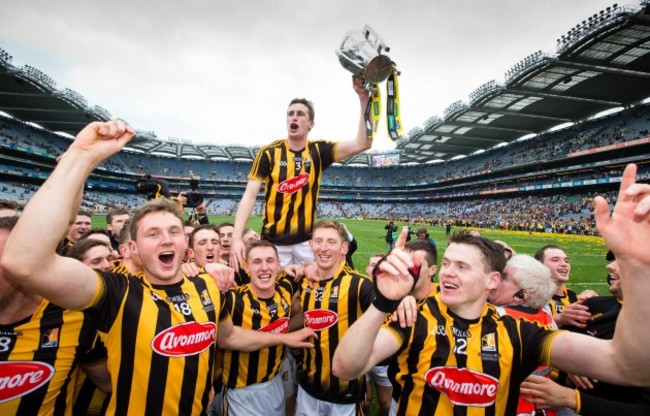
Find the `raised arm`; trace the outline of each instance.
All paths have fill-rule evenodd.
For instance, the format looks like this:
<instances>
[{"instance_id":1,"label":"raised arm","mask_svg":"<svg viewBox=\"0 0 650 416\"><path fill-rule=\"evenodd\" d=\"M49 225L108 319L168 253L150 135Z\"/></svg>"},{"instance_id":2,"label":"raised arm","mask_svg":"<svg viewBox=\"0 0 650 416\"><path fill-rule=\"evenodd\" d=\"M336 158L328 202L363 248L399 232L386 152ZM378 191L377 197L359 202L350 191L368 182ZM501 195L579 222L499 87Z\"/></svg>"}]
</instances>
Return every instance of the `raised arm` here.
<instances>
[{"instance_id":1,"label":"raised arm","mask_svg":"<svg viewBox=\"0 0 650 416\"><path fill-rule=\"evenodd\" d=\"M253 211L257 196L261 188L261 182L249 179L243 196L240 202L236 213L233 234L230 251L230 266L236 270L240 270L245 254L245 245L242 240L243 234L249 219Z\"/></svg>"},{"instance_id":2,"label":"raised arm","mask_svg":"<svg viewBox=\"0 0 650 416\"><path fill-rule=\"evenodd\" d=\"M601 340L575 333L561 333L554 339L551 350L551 364L563 370L620 385L631 385L650 386L650 356L647 352L647 345L650 345L650 333L647 329L647 321L650 311L650 249L650 184L635 184L636 166L632 164L627 166L624 172L616 205L611 215L606 201L601 197L596 198L595 216L598 230L605 240L607 246L615 254L620 269L622 289L625 294L625 303L619 315L613 340L609 341Z\"/></svg>"},{"instance_id":3,"label":"raised arm","mask_svg":"<svg viewBox=\"0 0 650 416\"><path fill-rule=\"evenodd\" d=\"M346 332L335 351L332 367L333 374L341 378L354 379L367 372L377 364L397 352L399 348L398 340L392 335L388 329L382 328L388 313L392 313L397 307L400 300L410 293L413 286L413 278L407 270L413 265L410 255L403 250L408 230L403 230L398 239L396 247L386 259L378 264L379 272L376 276L375 297L372 304L364 313Z\"/></svg>"},{"instance_id":4,"label":"raised arm","mask_svg":"<svg viewBox=\"0 0 650 416\"><path fill-rule=\"evenodd\" d=\"M627 166L624 172L616 205L611 215L606 201L601 197L596 198L595 216L599 233L603 236L608 247L615 255L620 269L622 289L625 296L625 303L618 317L615 334L612 343L616 353L613 357L631 383L650 386L650 355L647 351L650 340L650 332L647 328L650 309L650 185L636 183L637 166L633 164Z\"/></svg>"},{"instance_id":5,"label":"raised arm","mask_svg":"<svg viewBox=\"0 0 650 416\"><path fill-rule=\"evenodd\" d=\"M59 256L54 252L61 237L66 232L71 214L77 212L85 180L99 162L118 152L134 134L134 130L122 122L113 121L106 123L92 123L84 128L61 158L58 164L47 180L28 203L7 242L0 262L1 266L12 281L64 308L77 309L88 305L95 295L97 284L96 273L79 261Z\"/></svg>"},{"instance_id":6,"label":"raised arm","mask_svg":"<svg viewBox=\"0 0 650 416\"><path fill-rule=\"evenodd\" d=\"M355 92L358 96L360 105L360 116L357 135L355 139L351 140L342 141L338 143L337 148L336 159L340 161L355 155L371 148L372 144L372 139L367 136L365 120L364 114L369 100L369 92L363 87L364 79L353 75L353 87Z\"/></svg>"}]
</instances>

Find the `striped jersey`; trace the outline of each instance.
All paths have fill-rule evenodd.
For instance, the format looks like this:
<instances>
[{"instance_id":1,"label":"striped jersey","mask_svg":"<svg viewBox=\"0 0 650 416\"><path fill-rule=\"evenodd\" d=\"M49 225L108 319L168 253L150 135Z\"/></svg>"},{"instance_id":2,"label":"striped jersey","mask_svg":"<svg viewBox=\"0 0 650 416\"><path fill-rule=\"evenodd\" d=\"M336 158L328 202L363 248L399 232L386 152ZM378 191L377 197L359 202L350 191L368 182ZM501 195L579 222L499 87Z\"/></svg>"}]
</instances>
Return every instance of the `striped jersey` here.
<instances>
[{"instance_id":1,"label":"striped jersey","mask_svg":"<svg viewBox=\"0 0 650 416\"><path fill-rule=\"evenodd\" d=\"M305 325L318 332L314 348L302 349L302 361L300 365L299 382L301 387L312 396L320 400L343 404L356 403L364 400L365 384L365 377L363 376L355 380L347 380L336 377L332 374L332 360L337 345L349 327L355 322L370 305L374 296L373 282L361 274L356 273L343 262L333 278L316 283L304 279L301 283L301 304Z\"/></svg>"},{"instance_id":2,"label":"striped jersey","mask_svg":"<svg viewBox=\"0 0 650 416\"><path fill-rule=\"evenodd\" d=\"M66 255L68 250L74 245L74 242L66 235L58 244L56 249L56 253L62 256Z\"/></svg>"},{"instance_id":3,"label":"striped jersey","mask_svg":"<svg viewBox=\"0 0 650 416\"><path fill-rule=\"evenodd\" d=\"M110 395L99 389L88 375L83 371L77 371L74 383L74 393L73 416L103 416L106 411L110 397ZM106 366L107 356L107 352L105 346L97 335L93 349L86 354L80 364L84 364L84 368L102 366Z\"/></svg>"},{"instance_id":4,"label":"striped jersey","mask_svg":"<svg viewBox=\"0 0 650 416\"><path fill-rule=\"evenodd\" d=\"M278 278L273 296L265 299L257 296L251 288L251 283L233 289L225 294L226 299L225 303L234 325L247 329L277 333L288 333L292 297L296 289L292 281L284 275ZM242 352L230 350L219 350L219 354L223 355L223 364L222 381L225 386L231 388L237 388L265 382L274 378L280 372L284 350L283 344L251 352Z\"/></svg>"},{"instance_id":5,"label":"striped jersey","mask_svg":"<svg viewBox=\"0 0 650 416\"><path fill-rule=\"evenodd\" d=\"M557 315L563 312L566 307L571 304L578 301L577 294L573 291L565 286L563 288L563 295L556 295L554 294L549 302L550 309L553 316Z\"/></svg>"},{"instance_id":6,"label":"striped jersey","mask_svg":"<svg viewBox=\"0 0 650 416\"><path fill-rule=\"evenodd\" d=\"M287 245L295 244L309 240L314 222L322 172L335 161L336 143L325 141L307 141L306 147L301 151L292 151L289 147L287 139L275 141L259 150L254 161L248 179L264 183L265 207L263 218L262 238L276 244Z\"/></svg>"},{"instance_id":7,"label":"striped jersey","mask_svg":"<svg viewBox=\"0 0 650 416\"><path fill-rule=\"evenodd\" d=\"M89 308L97 317L100 334L108 352L108 368L111 375L112 393L108 408L108 414L132 415L201 415L207 406L213 375L218 323L228 318L219 291L212 278L200 276L169 285L152 285L145 278L111 273L98 272L98 292Z\"/></svg>"},{"instance_id":8,"label":"striped jersey","mask_svg":"<svg viewBox=\"0 0 650 416\"><path fill-rule=\"evenodd\" d=\"M65 310L43 299L32 315L12 325L0 325L0 415L72 415L72 409L74 377L78 370L77 364L92 347L97 334L95 326L87 314L82 312Z\"/></svg>"},{"instance_id":9,"label":"striped jersey","mask_svg":"<svg viewBox=\"0 0 650 416\"><path fill-rule=\"evenodd\" d=\"M124 263L122 259L115 259L117 260L113 260L113 268L110 272L120 274L127 275L132 274L129 270L125 263Z\"/></svg>"},{"instance_id":10,"label":"striped jersey","mask_svg":"<svg viewBox=\"0 0 650 416\"><path fill-rule=\"evenodd\" d=\"M500 316L508 315L516 319L522 318L532 322L537 322L551 329L558 329L556 324L551 315L548 303L543 309L536 309L521 305L495 306ZM542 406L538 407L534 404L527 401L522 397L520 397L517 412L518 415L528 415L553 416L558 414L557 408ZM556 376L558 370L553 370L547 366L538 366L534 373L552 379Z\"/></svg>"},{"instance_id":11,"label":"striped jersey","mask_svg":"<svg viewBox=\"0 0 650 416\"><path fill-rule=\"evenodd\" d=\"M388 323L384 326L393 334L400 347L389 367L389 377L393 385L393 397L397 402L396 415L474 415L516 415L520 383L540 364L546 363L549 359L551 342L555 333L543 326L522 319L516 320L509 316L500 317L493 306L487 304L482 316L474 320L466 320L455 315L440 300L440 295L435 295L420 304L418 316L412 328L401 328L398 323Z\"/></svg>"}]
</instances>

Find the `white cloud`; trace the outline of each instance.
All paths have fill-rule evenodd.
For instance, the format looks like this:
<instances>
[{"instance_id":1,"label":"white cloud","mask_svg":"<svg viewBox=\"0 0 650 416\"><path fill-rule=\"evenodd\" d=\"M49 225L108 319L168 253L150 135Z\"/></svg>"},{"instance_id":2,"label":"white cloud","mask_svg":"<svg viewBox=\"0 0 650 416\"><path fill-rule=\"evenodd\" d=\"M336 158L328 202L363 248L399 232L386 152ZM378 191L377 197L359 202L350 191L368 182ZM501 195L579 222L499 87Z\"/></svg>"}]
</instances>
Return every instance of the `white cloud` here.
<instances>
[{"instance_id":1,"label":"white cloud","mask_svg":"<svg viewBox=\"0 0 650 416\"><path fill-rule=\"evenodd\" d=\"M306 97L314 101L318 117L311 138L343 139L355 137L359 110L348 73L341 68L334 53L345 32L371 24L391 47L390 55L403 73L400 80L403 123L407 132L456 100L466 100L469 93L491 78L501 82L504 71L535 50L555 52L555 40L581 20L613 3L599 0L509 0L475 1L471 0L353 1L337 0L300 2L279 0L180 1L79 1L5 0L0 21L0 46L13 55L15 65L30 64L58 80L58 88L69 87L140 129L155 131L159 137L180 137L208 143L260 145L285 135L284 111L291 97ZM382 131L374 147L386 150L394 146Z\"/></svg>"}]
</instances>

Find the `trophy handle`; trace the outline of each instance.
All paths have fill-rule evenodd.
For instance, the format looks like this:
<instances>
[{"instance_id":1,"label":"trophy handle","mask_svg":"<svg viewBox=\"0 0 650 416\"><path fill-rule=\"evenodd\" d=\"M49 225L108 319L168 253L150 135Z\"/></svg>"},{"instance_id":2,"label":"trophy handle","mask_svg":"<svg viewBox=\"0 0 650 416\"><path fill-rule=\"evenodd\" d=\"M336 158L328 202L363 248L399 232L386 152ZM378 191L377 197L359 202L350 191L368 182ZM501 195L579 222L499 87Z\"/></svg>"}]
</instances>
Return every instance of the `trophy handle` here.
<instances>
[{"instance_id":1,"label":"trophy handle","mask_svg":"<svg viewBox=\"0 0 650 416\"><path fill-rule=\"evenodd\" d=\"M373 28L366 24L363 31L365 37L372 45L377 47L377 53L381 55L382 49L389 53L390 49L381 38Z\"/></svg>"}]
</instances>

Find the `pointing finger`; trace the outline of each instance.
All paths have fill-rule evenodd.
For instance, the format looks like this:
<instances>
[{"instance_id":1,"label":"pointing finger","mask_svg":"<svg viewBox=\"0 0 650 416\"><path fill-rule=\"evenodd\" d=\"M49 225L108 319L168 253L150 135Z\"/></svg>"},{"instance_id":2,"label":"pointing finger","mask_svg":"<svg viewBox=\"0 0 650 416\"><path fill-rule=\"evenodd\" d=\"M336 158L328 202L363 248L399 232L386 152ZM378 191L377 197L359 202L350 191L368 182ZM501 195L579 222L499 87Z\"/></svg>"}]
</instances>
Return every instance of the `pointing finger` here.
<instances>
[{"instance_id":1,"label":"pointing finger","mask_svg":"<svg viewBox=\"0 0 650 416\"><path fill-rule=\"evenodd\" d=\"M404 249L407 239L409 230L408 226L403 226L400 234L396 242L395 247L395 248Z\"/></svg>"}]
</instances>

